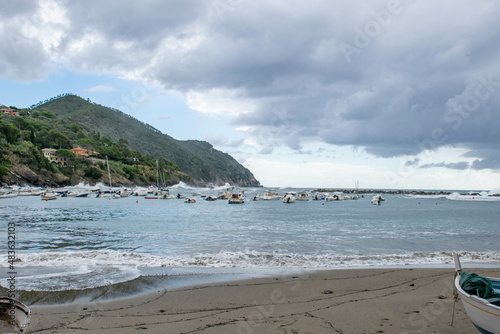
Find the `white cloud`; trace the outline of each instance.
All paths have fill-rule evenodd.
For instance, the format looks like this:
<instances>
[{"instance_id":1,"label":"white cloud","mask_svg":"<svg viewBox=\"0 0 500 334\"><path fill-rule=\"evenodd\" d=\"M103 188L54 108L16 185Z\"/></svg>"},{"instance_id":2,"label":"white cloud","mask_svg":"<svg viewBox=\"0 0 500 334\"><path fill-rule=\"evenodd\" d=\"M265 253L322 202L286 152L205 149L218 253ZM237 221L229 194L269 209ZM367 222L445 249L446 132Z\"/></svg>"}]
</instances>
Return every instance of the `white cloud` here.
<instances>
[{"instance_id":1,"label":"white cloud","mask_svg":"<svg viewBox=\"0 0 500 334\"><path fill-rule=\"evenodd\" d=\"M112 92L116 90L116 88L111 86L105 85L99 85L92 87L86 90L89 92Z\"/></svg>"},{"instance_id":2,"label":"white cloud","mask_svg":"<svg viewBox=\"0 0 500 334\"><path fill-rule=\"evenodd\" d=\"M205 91L188 91L186 94L186 104L192 109L207 114L231 116L250 113L255 111L256 107L254 103L251 99L246 98L244 93L242 93L240 89L212 89Z\"/></svg>"}]
</instances>

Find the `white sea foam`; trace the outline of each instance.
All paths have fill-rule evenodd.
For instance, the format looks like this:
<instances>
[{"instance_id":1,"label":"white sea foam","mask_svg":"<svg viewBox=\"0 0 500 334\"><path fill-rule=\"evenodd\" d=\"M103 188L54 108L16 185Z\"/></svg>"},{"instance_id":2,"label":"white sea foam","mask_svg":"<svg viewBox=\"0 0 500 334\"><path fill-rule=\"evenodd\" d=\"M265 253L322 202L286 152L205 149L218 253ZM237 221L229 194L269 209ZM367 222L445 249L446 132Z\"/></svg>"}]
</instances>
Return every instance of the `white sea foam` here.
<instances>
[{"instance_id":1,"label":"white sea foam","mask_svg":"<svg viewBox=\"0 0 500 334\"><path fill-rule=\"evenodd\" d=\"M416 199L438 199L442 198L455 201L500 201L500 196L492 196L498 194L498 190L494 190L489 192L483 191L473 195L469 194L454 192L448 195L406 195L402 197Z\"/></svg>"},{"instance_id":2,"label":"white sea foam","mask_svg":"<svg viewBox=\"0 0 500 334\"><path fill-rule=\"evenodd\" d=\"M23 287L23 290L58 290L81 289L89 288L129 281L142 275L140 268L206 268L221 269L226 268L247 269L251 268L260 269L339 268L381 266L428 266L435 265L442 266L453 263L451 252L411 252L399 254L365 255L313 254L307 255L275 252L268 253L249 250L237 252L222 252L211 254L200 254L193 256L158 256L141 253L122 252L109 250L79 251L32 253L21 254L21 261L15 264L18 274L18 285ZM492 263L500 260L500 252L459 252L462 262L483 263ZM5 267L7 260L6 256L0 256L1 267ZM4 278L0 283L6 287L7 282Z\"/></svg>"},{"instance_id":3,"label":"white sea foam","mask_svg":"<svg viewBox=\"0 0 500 334\"><path fill-rule=\"evenodd\" d=\"M269 253L250 250L233 252L223 251L211 254L199 254L191 256L159 256L142 253L123 252L108 250L100 250L96 251L78 251L31 253L20 255L21 261L16 263L16 267L44 267L48 268L61 267L77 267L82 268L96 266L162 267L208 267L215 268L222 267L243 268L262 267L266 268L281 267L349 267L383 265L412 265L445 264L453 260L450 252L410 252L398 254L347 255L333 254L300 254L273 252ZM490 262L500 260L500 252L461 252L462 261L481 262ZM6 255L1 255L0 259L1 263L0 267L6 267L7 261Z\"/></svg>"}]
</instances>

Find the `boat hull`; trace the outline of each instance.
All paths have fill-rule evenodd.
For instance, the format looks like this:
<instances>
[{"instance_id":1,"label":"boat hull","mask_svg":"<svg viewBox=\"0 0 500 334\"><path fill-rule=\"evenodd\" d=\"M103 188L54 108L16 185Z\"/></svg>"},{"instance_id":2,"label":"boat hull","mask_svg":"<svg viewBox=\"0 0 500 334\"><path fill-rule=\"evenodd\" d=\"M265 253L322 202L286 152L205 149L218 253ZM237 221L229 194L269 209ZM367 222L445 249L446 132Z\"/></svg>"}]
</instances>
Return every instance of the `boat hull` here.
<instances>
[{"instance_id":1,"label":"boat hull","mask_svg":"<svg viewBox=\"0 0 500 334\"><path fill-rule=\"evenodd\" d=\"M455 279L455 286L460 296L463 305L469 317L476 328L483 334L496 334L500 333L500 307L493 304L491 304L492 300L483 299L473 295L471 295L464 291L460 286L460 274ZM500 280L490 278L494 283L500 285Z\"/></svg>"},{"instance_id":2,"label":"boat hull","mask_svg":"<svg viewBox=\"0 0 500 334\"><path fill-rule=\"evenodd\" d=\"M2 329L2 333L26 333L30 324L31 312L27 306L15 299L7 297L0 297L0 307L2 316L0 318Z\"/></svg>"}]
</instances>

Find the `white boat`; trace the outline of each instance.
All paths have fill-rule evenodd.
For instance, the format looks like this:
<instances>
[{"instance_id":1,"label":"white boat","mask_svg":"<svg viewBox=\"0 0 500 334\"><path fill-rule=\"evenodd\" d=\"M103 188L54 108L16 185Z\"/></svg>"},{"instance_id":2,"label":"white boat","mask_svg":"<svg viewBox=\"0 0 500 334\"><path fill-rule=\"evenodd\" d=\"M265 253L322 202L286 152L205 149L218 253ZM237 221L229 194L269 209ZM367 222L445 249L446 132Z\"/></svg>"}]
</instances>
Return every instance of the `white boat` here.
<instances>
[{"instance_id":1,"label":"white boat","mask_svg":"<svg viewBox=\"0 0 500 334\"><path fill-rule=\"evenodd\" d=\"M330 196L327 196L323 199L328 202L328 201L332 201L336 200L333 195L328 195Z\"/></svg>"},{"instance_id":2,"label":"white boat","mask_svg":"<svg viewBox=\"0 0 500 334\"><path fill-rule=\"evenodd\" d=\"M244 202L244 197L243 193L239 192L234 192L236 193L231 193L230 197L228 199L228 203L231 204L243 204Z\"/></svg>"},{"instance_id":3,"label":"white boat","mask_svg":"<svg viewBox=\"0 0 500 334\"><path fill-rule=\"evenodd\" d=\"M254 201L258 201L262 199L263 198L259 195L256 195L252 197L251 200Z\"/></svg>"},{"instance_id":4,"label":"white boat","mask_svg":"<svg viewBox=\"0 0 500 334\"><path fill-rule=\"evenodd\" d=\"M30 189L22 189L18 192L18 196L32 196L34 191ZM42 193L37 194L39 195Z\"/></svg>"},{"instance_id":5,"label":"white boat","mask_svg":"<svg viewBox=\"0 0 500 334\"><path fill-rule=\"evenodd\" d=\"M282 198L278 193L278 192L272 189L269 189L262 197L263 200L278 200Z\"/></svg>"},{"instance_id":6,"label":"white boat","mask_svg":"<svg viewBox=\"0 0 500 334\"><path fill-rule=\"evenodd\" d=\"M137 189L135 189L132 193L133 196L147 196L148 192L147 189L139 188Z\"/></svg>"},{"instance_id":7,"label":"white boat","mask_svg":"<svg viewBox=\"0 0 500 334\"><path fill-rule=\"evenodd\" d=\"M344 194L340 192L336 192L330 195L325 197L325 201L337 201L344 200L345 198Z\"/></svg>"},{"instance_id":8,"label":"white boat","mask_svg":"<svg viewBox=\"0 0 500 334\"><path fill-rule=\"evenodd\" d=\"M175 197L177 199L183 199L187 197L183 194L178 193Z\"/></svg>"},{"instance_id":9,"label":"white boat","mask_svg":"<svg viewBox=\"0 0 500 334\"><path fill-rule=\"evenodd\" d=\"M206 196L204 199L207 201L216 201L217 199L217 197L215 196Z\"/></svg>"},{"instance_id":10,"label":"white boat","mask_svg":"<svg viewBox=\"0 0 500 334\"><path fill-rule=\"evenodd\" d=\"M310 193L307 191L300 191L296 197L296 200L301 201L309 201L310 197Z\"/></svg>"},{"instance_id":11,"label":"white boat","mask_svg":"<svg viewBox=\"0 0 500 334\"><path fill-rule=\"evenodd\" d=\"M91 193L90 191L78 190L76 191L71 191L65 194L63 194L63 197L86 197Z\"/></svg>"},{"instance_id":12,"label":"white boat","mask_svg":"<svg viewBox=\"0 0 500 334\"><path fill-rule=\"evenodd\" d=\"M29 308L24 304L13 298L7 297L0 297L0 333L27 333L28 328L30 323L31 316L31 312Z\"/></svg>"},{"instance_id":13,"label":"white boat","mask_svg":"<svg viewBox=\"0 0 500 334\"><path fill-rule=\"evenodd\" d=\"M376 205L380 205L382 201L386 200L382 197L383 196L379 194L374 196L373 197L371 201L372 204Z\"/></svg>"},{"instance_id":14,"label":"white boat","mask_svg":"<svg viewBox=\"0 0 500 334\"><path fill-rule=\"evenodd\" d=\"M183 201L186 203L196 203L196 200L193 198L187 198Z\"/></svg>"},{"instance_id":15,"label":"white boat","mask_svg":"<svg viewBox=\"0 0 500 334\"><path fill-rule=\"evenodd\" d=\"M486 279L486 283L491 283L491 287L496 295L490 296L486 298L480 297L478 292L474 293L473 291L466 292L463 287L465 283L462 277L466 275L462 270L458 254L453 253L455 264L455 272L454 293L459 295L463 305L470 319L475 327L483 334L496 334L500 333L500 278L487 278L481 277L481 280Z\"/></svg>"},{"instance_id":16,"label":"white boat","mask_svg":"<svg viewBox=\"0 0 500 334\"><path fill-rule=\"evenodd\" d=\"M296 197L295 199L296 192L287 192L283 197L283 203L295 203Z\"/></svg>"},{"instance_id":17,"label":"white boat","mask_svg":"<svg viewBox=\"0 0 500 334\"><path fill-rule=\"evenodd\" d=\"M322 200L329 196L328 195L324 193L318 192L315 193L311 195L312 200Z\"/></svg>"},{"instance_id":18,"label":"white boat","mask_svg":"<svg viewBox=\"0 0 500 334\"><path fill-rule=\"evenodd\" d=\"M41 197L42 200L53 200L57 199L58 194L54 192L49 192L42 194Z\"/></svg>"},{"instance_id":19,"label":"white boat","mask_svg":"<svg viewBox=\"0 0 500 334\"><path fill-rule=\"evenodd\" d=\"M126 190L120 190L118 194L122 197L130 197L128 196L132 193L131 192L125 189Z\"/></svg>"},{"instance_id":20,"label":"white boat","mask_svg":"<svg viewBox=\"0 0 500 334\"><path fill-rule=\"evenodd\" d=\"M0 195L1 200L2 199L9 198L14 198L18 196L18 193L13 191L9 192L7 192Z\"/></svg>"}]
</instances>

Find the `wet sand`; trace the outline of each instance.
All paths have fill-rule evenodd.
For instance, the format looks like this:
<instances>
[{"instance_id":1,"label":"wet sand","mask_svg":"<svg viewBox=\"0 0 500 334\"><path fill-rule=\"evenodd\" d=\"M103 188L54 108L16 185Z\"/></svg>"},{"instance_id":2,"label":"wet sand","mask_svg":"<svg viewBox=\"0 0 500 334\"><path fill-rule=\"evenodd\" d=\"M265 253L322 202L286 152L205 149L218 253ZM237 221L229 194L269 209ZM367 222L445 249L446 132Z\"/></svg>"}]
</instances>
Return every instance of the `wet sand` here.
<instances>
[{"instance_id":1,"label":"wet sand","mask_svg":"<svg viewBox=\"0 0 500 334\"><path fill-rule=\"evenodd\" d=\"M299 334L308 333L461 333L476 333L475 329L466 314L460 301L455 306L454 326L450 326L453 307L453 269L358 269L321 271L228 282L171 290L159 291L136 297L98 303L75 303L57 306L32 306L32 321L29 333L218 333L236 333L240 334L261 333ZM500 277L500 269L476 269L470 270L482 275Z\"/></svg>"}]
</instances>

